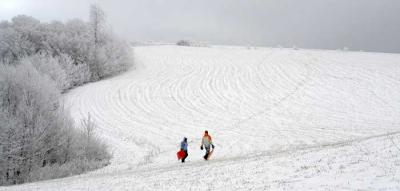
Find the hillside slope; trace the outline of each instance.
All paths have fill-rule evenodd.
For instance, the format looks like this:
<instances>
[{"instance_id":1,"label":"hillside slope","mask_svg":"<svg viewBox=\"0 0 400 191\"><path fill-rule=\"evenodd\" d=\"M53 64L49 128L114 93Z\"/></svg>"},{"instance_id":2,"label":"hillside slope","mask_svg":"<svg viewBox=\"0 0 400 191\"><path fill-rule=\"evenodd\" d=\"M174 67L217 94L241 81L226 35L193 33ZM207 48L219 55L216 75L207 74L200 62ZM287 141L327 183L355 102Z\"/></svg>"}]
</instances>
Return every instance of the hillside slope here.
<instances>
[{"instance_id":1,"label":"hillside slope","mask_svg":"<svg viewBox=\"0 0 400 191\"><path fill-rule=\"evenodd\" d=\"M140 68L115 77L74 89L65 96L65 105L69 107L76 122L90 114L99 125L98 134L107 141L114 154L110 166L84 175L11 187L2 187L0 190L51 190L55 189L68 190L194 189L286 189L400 189L400 137L397 133L400 129L400 55L374 53L260 48L249 49L238 47L197 47L149 46L135 48L135 58ZM213 137L216 147L212 161L204 162L201 157L203 153L199 149L202 132L207 129ZM186 164L181 164L175 159L179 143L185 135L189 140L189 157Z\"/></svg>"}]
</instances>

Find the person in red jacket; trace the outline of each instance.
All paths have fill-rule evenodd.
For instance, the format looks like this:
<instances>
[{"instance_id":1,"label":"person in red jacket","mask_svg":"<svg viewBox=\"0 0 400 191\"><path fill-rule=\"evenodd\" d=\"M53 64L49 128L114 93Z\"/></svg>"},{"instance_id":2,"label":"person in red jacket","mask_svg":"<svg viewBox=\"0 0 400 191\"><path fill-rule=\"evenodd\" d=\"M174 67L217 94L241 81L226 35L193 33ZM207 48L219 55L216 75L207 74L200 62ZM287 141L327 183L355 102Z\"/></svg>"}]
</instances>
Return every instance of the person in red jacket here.
<instances>
[{"instance_id":1,"label":"person in red jacket","mask_svg":"<svg viewBox=\"0 0 400 191\"><path fill-rule=\"evenodd\" d=\"M207 130L206 130L202 139L201 148L202 151L203 149L203 145L206 151L206 153L203 158L206 160L208 160L210 153L210 148L211 146L213 150L215 146L213 145L211 136L209 135Z\"/></svg>"}]
</instances>

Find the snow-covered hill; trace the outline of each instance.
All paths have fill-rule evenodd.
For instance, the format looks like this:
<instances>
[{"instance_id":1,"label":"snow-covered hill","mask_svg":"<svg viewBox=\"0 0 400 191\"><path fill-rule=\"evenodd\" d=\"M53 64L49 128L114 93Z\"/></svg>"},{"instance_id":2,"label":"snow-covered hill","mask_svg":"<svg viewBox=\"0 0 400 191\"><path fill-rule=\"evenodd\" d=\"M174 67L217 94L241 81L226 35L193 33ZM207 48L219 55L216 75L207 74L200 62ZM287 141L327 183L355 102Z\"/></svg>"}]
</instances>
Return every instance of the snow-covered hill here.
<instances>
[{"instance_id":1,"label":"snow-covered hill","mask_svg":"<svg viewBox=\"0 0 400 191\"><path fill-rule=\"evenodd\" d=\"M118 76L75 89L65 96L65 102L77 122L89 114L99 125L98 134L109 144L114 156L110 165L102 169L79 176L9 187L0 187L1 190L188 190L280 189L298 190L303 189L331 190L344 189L400 189L400 99L400 55L392 54L312 50L227 47L202 47L149 46L135 47L134 52L138 68ZM202 160L203 153L200 149L200 141L204 130L208 130L213 138L216 148L211 161ZM176 160L179 143L185 135L189 140L189 157L184 165Z\"/></svg>"}]
</instances>

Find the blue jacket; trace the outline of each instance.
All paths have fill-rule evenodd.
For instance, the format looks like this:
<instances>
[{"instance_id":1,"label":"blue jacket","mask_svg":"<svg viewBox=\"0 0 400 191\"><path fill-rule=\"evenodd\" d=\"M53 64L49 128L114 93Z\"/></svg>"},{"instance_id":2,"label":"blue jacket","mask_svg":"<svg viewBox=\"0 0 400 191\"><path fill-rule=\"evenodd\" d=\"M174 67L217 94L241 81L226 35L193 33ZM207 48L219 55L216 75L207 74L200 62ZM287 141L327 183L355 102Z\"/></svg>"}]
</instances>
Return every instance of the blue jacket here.
<instances>
[{"instance_id":1,"label":"blue jacket","mask_svg":"<svg viewBox=\"0 0 400 191\"><path fill-rule=\"evenodd\" d=\"M184 141L182 141L181 144L181 149L185 151L189 150L188 149L188 143Z\"/></svg>"}]
</instances>

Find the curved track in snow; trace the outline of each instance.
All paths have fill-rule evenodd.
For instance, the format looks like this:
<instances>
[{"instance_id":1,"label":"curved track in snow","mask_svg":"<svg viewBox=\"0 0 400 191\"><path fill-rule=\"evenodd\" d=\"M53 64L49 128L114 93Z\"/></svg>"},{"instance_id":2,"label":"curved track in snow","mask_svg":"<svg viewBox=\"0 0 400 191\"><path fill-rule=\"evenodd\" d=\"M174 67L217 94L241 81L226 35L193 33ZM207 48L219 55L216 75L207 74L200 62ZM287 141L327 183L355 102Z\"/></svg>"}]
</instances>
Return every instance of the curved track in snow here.
<instances>
[{"instance_id":1,"label":"curved track in snow","mask_svg":"<svg viewBox=\"0 0 400 191\"><path fill-rule=\"evenodd\" d=\"M76 122L90 114L99 126L98 134L107 141L114 155L110 166L87 174L82 177L102 177L114 174L128 173L133 174L141 169L170 169L174 174L182 173L175 157L179 143L185 135L189 140L188 170L191 166L199 166L208 170L220 166L228 170L219 173L229 173L229 165L237 158L251 156L266 153L280 153L305 148L312 148L399 131L400 121L400 55L330 51L256 48L250 49L235 47L203 47L150 46L135 48L135 58L139 67L122 75L74 89L66 95L65 100ZM201 159L202 152L199 148L202 134L207 128L213 137L216 148L213 158L216 162L207 167ZM149 188L163 188L160 184ZM197 181L190 179L192 187ZM123 185L114 187L123 190ZM253 164L262 166L259 161Z\"/></svg>"}]
</instances>

